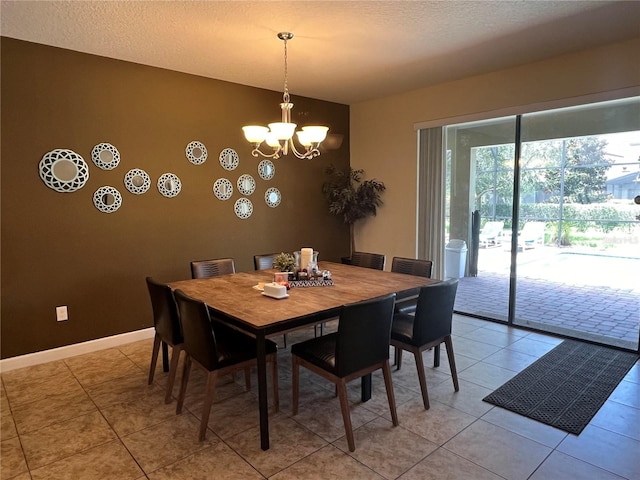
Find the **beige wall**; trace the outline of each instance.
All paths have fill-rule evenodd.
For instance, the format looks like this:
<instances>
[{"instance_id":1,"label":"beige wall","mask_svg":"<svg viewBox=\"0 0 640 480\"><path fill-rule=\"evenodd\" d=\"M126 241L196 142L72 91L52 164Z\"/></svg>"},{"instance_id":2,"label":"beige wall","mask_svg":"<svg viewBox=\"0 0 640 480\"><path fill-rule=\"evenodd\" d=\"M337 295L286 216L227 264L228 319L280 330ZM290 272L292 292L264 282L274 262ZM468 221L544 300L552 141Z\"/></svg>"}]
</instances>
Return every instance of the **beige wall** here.
<instances>
[{"instance_id":1,"label":"beige wall","mask_svg":"<svg viewBox=\"0 0 640 480\"><path fill-rule=\"evenodd\" d=\"M281 92L268 91L2 37L1 200L1 353L4 358L150 327L153 321L144 277L167 281L190 278L190 260L233 256L238 271L253 270L253 254L295 250L308 245L320 251L320 259L337 261L349 252L349 232L339 219L330 215L321 192L325 169L331 162L343 168L349 164L349 106L293 96L293 119L300 113L301 124L316 122L329 125L332 131L345 134L343 147L307 162L290 157L275 160L275 179L262 181L257 174L258 161L240 131L243 124L278 120ZM59 193L47 187L38 176L38 165L44 154L56 148L71 149L83 156L89 167L89 180L83 188L73 193ZM234 182L242 172L253 175L258 186L251 198L255 213L245 221L236 217L232 206L240 196L236 190L226 203L213 197L212 183L222 176ZM93 193L104 184L118 188L123 198L122 208L111 214L100 213L92 204ZM120 166L107 172L91 163L92 147L105 141L116 146L121 154ZM142 168L151 176L152 188L143 195L133 195L124 188L123 177L132 168ZM166 171L179 175L183 191L171 200L160 195L156 187L157 178ZM209 159L199 167L190 163L185 156L185 146L194 139L205 143ZM234 148L240 156L239 167L231 173L222 168L217 157L224 148ZM282 191L282 204L272 209L263 202L266 189L273 186ZM69 321L56 323L56 305L68 305Z\"/></svg>"},{"instance_id":2,"label":"beige wall","mask_svg":"<svg viewBox=\"0 0 640 480\"><path fill-rule=\"evenodd\" d=\"M353 168L365 168L367 178L376 178L385 183L384 204L376 216L356 224L356 246L358 250L387 254L387 270L392 256L412 256L416 255L417 136L414 126L418 123L469 115L491 116L491 112L509 110L510 114L526 112L534 104L559 101L566 103L581 102L577 97L595 95L613 98L625 95L618 90L640 87L640 38L634 40L577 53L418 90L407 93L351 105L351 163Z\"/></svg>"}]
</instances>

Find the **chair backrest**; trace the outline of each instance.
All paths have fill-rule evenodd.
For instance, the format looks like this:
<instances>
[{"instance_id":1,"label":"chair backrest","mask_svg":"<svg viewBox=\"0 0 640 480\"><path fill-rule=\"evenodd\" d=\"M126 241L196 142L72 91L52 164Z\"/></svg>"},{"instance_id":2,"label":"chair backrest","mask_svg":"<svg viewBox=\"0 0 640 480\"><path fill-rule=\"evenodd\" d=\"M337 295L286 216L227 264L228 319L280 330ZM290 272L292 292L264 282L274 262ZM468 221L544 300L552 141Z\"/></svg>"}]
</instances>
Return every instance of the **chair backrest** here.
<instances>
[{"instance_id":1,"label":"chair backrest","mask_svg":"<svg viewBox=\"0 0 640 480\"><path fill-rule=\"evenodd\" d=\"M183 335L181 323L172 289L167 285L158 282L147 276L146 281L151 301L154 320L154 328L162 340L171 345L178 345L183 343Z\"/></svg>"},{"instance_id":2,"label":"chair backrest","mask_svg":"<svg viewBox=\"0 0 640 480\"><path fill-rule=\"evenodd\" d=\"M370 300L351 304L343 306L340 313L336 344L336 369L338 376L343 377L385 360L389 358L389 346L391 329L395 300L395 294L390 294L385 296Z\"/></svg>"},{"instance_id":3,"label":"chair backrest","mask_svg":"<svg viewBox=\"0 0 640 480\"><path fill-rule=\"evenodd\" d=\"M216 340L207 305L203 302L193 298L187 295L179 289L175 291L175 297L183 327L184 341L183 347L188 354L199 363L210 371L219 368L217 346Z\"/></svg>"},{"instance_id":4,"label":"chair backrest","mask_svg":"<svg viewBox=\"0 0 640 480\"><path fill-rule=\"evenodd\" d=\"M273 262L278 253L272 253L270 254L263 254L254 256L254 266L255 270L264 270L273 268Z\"/></svg>"},{"instance_id":5,"label":"chair backrest","mask_svg":"<svg viewBox=\"0 0 640 480\"><path fill-rule=\"evenodd\" d=\"M413 339L414 343L422 345L446 336L451 334L453 310L458 283L458 279L450 279L439 283L421 287L417 303L414 322Z\"/></svg>"},{"instance_id":6,"label":"chair backrest","mask_svg":"<svg viewBox=\"0 0 640 480\"><path fill-rule=\"evenodd\" d=\"M393 272L406 274L428 278L431 278L432 270L432 261L428 260L415 259L402 257L393 257L391 271Z\"/></svg>"},{"instance_id":7,"label":"chair backrest","mask_svg":"<svg viewBox=\"0 0 640 480\"><path fill-rule=\"evenodd\" d=\"M235 273L235 269L234 260L231 258L220 258L216 259L195 261L190 262L192 277L192 279L213 277L222 275Z\"/></svg>"},{"instance_id":8,"label":"chair backrest","mask_svg":"<svg viewBox=\"0 0 640 480\"><path fill-rule=\"evenodd\" d=\"M481 230L481 234L493 237L499 234L503 231L504 227L504 221L487 221L484 226Z\"/></svg>"},{"instance_id":9,"label":"chair backrest","mask_svg":"<svg viewBox=\"0 0 640 480\"><path fill-rule=\"evenodd\" d=\"M536 241L542 241L544 238L545 230L546 226L546 222L526 222L523 227L519 234L522 240L527 241L535 242Z\"/></svg>"},{"instance_id":10,"label":"chair backrest","mask_svg":"<svg viewBox=\"0 0 640 480\"><path fill-rule=\"evenodd\" d=\"M349 264L351 265L368 268L380 270L384 270L386 256L382 254L371 253L363 252L353 252Z\"/></svg>"}]
</instances>

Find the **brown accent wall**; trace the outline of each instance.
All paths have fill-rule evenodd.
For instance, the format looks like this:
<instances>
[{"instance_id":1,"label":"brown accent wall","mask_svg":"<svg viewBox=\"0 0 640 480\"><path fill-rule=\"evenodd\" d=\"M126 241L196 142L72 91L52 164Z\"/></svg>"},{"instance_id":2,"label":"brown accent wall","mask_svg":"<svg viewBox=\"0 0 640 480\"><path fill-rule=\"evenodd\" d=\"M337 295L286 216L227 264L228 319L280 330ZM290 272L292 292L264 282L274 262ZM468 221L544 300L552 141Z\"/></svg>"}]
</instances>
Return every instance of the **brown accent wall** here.
<instances>
[{"instance_id":1,"label":"brown accent wall","mask_svg":"<svg viewBox=\"0 0 640 480\"><path fill-rule=\"evenodd\" d=\"M2 84L1 153L1 357L6 358L153 326L144 277L150 275L162 281L190 278L189 261L199 258L234 257L238 271L253 270L253 254L295 250L308 245L320 251L320 259L336 260L349 252L349 232L337 218L330 216L320 190L326 166L332 163L343 167L349 164L349 106L294 96L293 118L300 124L321 123L346 136L342 147L307 162L289 156L275 161L276 173L271 181L262 180L256 171L259 160L250 155L251 148L242 135L241 125L279 120L280 93L1 37ZM72 149L89 164L90 177L84 188L72 193L59 193L47 187L39 177L38 165L44 154L55 148ZM215 179L225 177L234 183L243 172L253 175L258 186L251 198L254 214L244 221L236 217L232 206L240 196L236 188L230 201L219 201L211 191ZM105 184L118 188L124 200L120 209L112 214L100 213L91 202L94 191ZM91 162L91 148L105 141L117 147L122 159L115 170L103 171ZM152 188L141 196L130 194L123 185L124 175L132 168L142 168L151 176ZM182 192L172 200L162 197L155 186L159 175L172 171L182 180ZM208 160L199 167L188 162L184 149L193 139L203 142L208 150ZM229 173L219 165L218 155L225 148L234 148L240 156L239 168ZM275 209L264 203L264 191L275 186L282 192L282 203ZM55 306L68 305L69 321L56 322Z\"/></svg>"}]
</instances>

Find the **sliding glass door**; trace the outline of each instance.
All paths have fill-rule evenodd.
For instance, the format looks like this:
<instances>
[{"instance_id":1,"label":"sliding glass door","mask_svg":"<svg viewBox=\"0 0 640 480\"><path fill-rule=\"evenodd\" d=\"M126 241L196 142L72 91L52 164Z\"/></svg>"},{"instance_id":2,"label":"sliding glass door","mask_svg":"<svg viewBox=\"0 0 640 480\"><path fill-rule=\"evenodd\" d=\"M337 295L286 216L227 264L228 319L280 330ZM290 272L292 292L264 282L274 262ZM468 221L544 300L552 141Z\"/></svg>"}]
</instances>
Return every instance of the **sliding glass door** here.
<instances>
[{"instance_id":1,"label":"sliding glass door","mask_svg":"<svg viewBox=\"0 0 640 480\"><path fill-rule=\"evenodd\" d=\"M446 247L464 241L468 249L455 307L458 312L637 350L640 334L640 209L633 200L640 192L640 98L634 98L492 120L449 126L443 129L443 150L447 173L445 210L446 230L444 262L456 260L457 251ZM456 269L445 269L448 276Z\"/></svg>"},{"instance_id":2,"label":"sliding glass door","mask_svg":"<svg viewBox=\"0 0 640 480\"><path fill-rule=\"evenodd\" d=\"M514 323L635 350L638 344L640 316L640 223L636 219L640 209L632 200L640 191L640 112L637 99L604 103L523 115L521 132L520 187L518 219L518 260Z\"/></svg>"},{"instance_id":3,"label":"sliding glass door","mask_svg":"<svg viewBox=\"0 0 640 480\"><path fill-rule=\"evenodd\" d=\"M456 309L463 312L508 321L510 264L509 233L512 224L514 159L515 116L487 121L447 127L444 132L449 175L447 204L447 245L455 245L457 240L464 240L468 252L466 270L469 276L474 278L473 282L460 282L456 305ZM451 250L445 253L445 261L457 253ZM476 224L476 235L472 233Z\"/></svg>"}]
</instances>

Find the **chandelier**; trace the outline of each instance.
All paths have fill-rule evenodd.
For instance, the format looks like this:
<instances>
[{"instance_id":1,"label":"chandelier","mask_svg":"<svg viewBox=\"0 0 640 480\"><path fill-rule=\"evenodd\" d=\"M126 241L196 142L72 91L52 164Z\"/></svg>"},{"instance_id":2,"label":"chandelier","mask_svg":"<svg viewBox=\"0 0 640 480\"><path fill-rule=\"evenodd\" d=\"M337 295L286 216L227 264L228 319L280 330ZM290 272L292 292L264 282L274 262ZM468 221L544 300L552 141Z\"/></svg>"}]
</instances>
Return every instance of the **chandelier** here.
<instances>
[{"instance_id":1,"label":"chandelier","mask_svg":"<svg viewBox=\"0 0 640 480\"><path fill-rule=\"evenodd\" d=\"M324 126L304 126L300 131L295 132L297 124L291 122L291 111L294 105L290 101L287 78L288 73L287 54L287 41L293 38L293 33L287 32L277 33L278 38L284 41L284 86L283 101L280 105L282 112L282 122L268 123L268 127L252 125L242 127L245 137L254 147L251 154L255 157L262 156L266 158L272 158L276 159L283 155L287 155L289 150L299 159L311 159L321 154L318 148L327 135L328 127ZM300 144L305 148L305 152L300 152L295 148L293 137L296 132ZM260 149L263 142L273 149L273 153L263 153Z\"/></svg>"}]
</instances>

